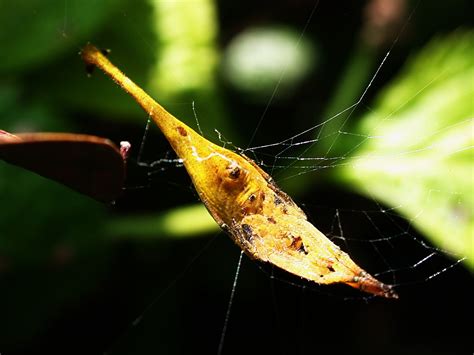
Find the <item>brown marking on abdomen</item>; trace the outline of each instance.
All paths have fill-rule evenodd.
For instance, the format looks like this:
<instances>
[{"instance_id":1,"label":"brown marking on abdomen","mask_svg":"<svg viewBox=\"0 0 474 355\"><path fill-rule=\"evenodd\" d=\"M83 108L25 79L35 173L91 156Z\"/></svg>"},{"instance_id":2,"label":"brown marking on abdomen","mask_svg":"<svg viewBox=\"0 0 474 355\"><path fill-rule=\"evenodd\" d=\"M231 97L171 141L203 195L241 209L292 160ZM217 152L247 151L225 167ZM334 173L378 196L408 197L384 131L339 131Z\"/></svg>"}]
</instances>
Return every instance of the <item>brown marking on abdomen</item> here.
<instances>
[{"instance_id":1,"label":"brown marking on abdomen","mask_svg":"<svg viewBox=\"0 0 474 355\"><path fill-rule=\"evenodd\" d=\"M253 230L251 226L247 224L242 224L242 230L244 234L244 236L247 241L251 241L253 237Z\"/></svg>"},{"instance_id":2,"label":"brown marking on abdomen","mask_svg":"<svg viewBox=\"0 0 474 355\"><path fill-rule=\"evenodd\" d=\"M187 131L181 126L177 126L177 130L182 137L187 136Z\"/></svg>"},{"instance_id":3,"label":"brown marking on abdomen","mask_svg":"<svg viewBox=\"0 0 474 355\"><path fill-rule=\"evenodd\" d=\"M267 217L267 221L271 223L272 224L276 224L277 223L273 217Z\"/></svg>"}]
</instances>

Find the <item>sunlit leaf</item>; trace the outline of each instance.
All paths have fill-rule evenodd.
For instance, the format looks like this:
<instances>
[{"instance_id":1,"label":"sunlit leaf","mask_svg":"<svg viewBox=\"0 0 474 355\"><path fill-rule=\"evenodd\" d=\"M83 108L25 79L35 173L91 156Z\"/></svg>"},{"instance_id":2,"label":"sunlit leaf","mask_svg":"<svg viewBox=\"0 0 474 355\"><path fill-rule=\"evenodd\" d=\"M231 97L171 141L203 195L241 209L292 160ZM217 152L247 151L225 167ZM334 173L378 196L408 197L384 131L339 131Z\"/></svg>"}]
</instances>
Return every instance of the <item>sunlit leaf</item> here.
<instances>
[{"instance_id":1,"label":"sunlit leaf","mask_svg":"<svg viewBox=\"0 0 474 355\"><path fill-rule=\"evenodd\" d=\"M107 221L106 228L107 234L114 238L132 239L141 240L165 237L179 238L180 237L188 237L206 234L212 232L216 232L220 229L203 205L197 205L184 206L158 214L121 217Z\"/></svg>"},{"instance_id":2,"label":"sunlit leaf","mask_svg":"<svg viewBox=\"0 0 474 355\"><path fill-rule=\"evenodd\" d=\"M348 181L369 196L396 208L416 227L439 247L454 253L456 257L467 256L469 265L474 266L474 193L473 189L474 143L473 105L474 89L473 81L474 73L474 32L457 32L449 36L436 39L412 60L395 81L384 90L372 108L371 113L362 120L359 133L365 138L349 162L336 172L341 179Z\"/></svg>"},{"instance_id":3,"label":"sunlit leaf","mask_svg":"<svg viewBox=\"0 0 474 355\"><path fill-rule=\"evenodd\" d=\"M208 0L191 2L133 1L127 0L120 8L121 21L109 21L99 31L77 45L82 48L88 41L93 42L103 49L109 49L112 55L128 73L132 77L156 98L168 103L173 113L196 127L193 105L205 133L215 135L213 130L217 128L222 132L229 132L222 102L219 98L216 78L219 55L217 47L217 22L214 4ZM71 52L68 57L46 69L43 73L35 73L35 80L31 83L41 93L43 89L42 83L47 80L49 84L48 99L52 98L78 109L93 112L114 121L133 119L143 126L147 119L131 99L125 98L118 88L110 85L108 81L95 73L88 78L76 50ZM92 94L92 88L99 91L100 95Z\"/></svg>"}]
</instances>

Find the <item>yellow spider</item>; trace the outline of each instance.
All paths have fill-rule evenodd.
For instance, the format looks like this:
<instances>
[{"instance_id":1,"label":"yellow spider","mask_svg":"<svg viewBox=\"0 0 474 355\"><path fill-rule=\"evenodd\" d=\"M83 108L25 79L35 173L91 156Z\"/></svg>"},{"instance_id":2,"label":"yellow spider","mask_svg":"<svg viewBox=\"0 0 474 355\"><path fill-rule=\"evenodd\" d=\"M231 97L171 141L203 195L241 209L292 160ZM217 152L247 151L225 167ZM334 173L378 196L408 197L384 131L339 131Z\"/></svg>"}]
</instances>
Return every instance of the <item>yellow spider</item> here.
<instances>
[{"instance_id":1,"label":"yellow spider","mask_svg":"<svg viewBox=\"0 0 474 355\"><path fill-rule=\"evenodd\" d=\"M169 113L108 60L101 51L91 45L86 45L81 54L86 64L100 68L134 98L159 127L183 163L202 201L214 219L220 226L250 258L270 263L293 274L320 284L343 283L372 294L389 298L399 298L392 287L377 280L353 262L349 256L333 243L308 221L305 214L286 193L280 190L271 177L250 159L219 146L207 140Z\"/></svg>"}]
</instances>

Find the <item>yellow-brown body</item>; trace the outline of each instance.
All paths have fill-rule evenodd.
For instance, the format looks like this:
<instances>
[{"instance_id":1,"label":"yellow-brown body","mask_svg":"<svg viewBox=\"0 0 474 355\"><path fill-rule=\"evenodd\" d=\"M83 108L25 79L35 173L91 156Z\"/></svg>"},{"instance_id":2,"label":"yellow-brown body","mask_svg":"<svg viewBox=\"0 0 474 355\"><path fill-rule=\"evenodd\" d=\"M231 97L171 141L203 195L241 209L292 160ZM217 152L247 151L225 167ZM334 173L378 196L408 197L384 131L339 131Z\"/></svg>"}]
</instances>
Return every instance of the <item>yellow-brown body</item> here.
<instances>
[{"instance_id":1,"label":"yellow-brown body","mask_svg":"<svg viewBox=\"0 0 474 355\"><path fill-rule=\"evenodd\" d=\"M390 298L398 298L392 287L378 281L353 262L349 256L327 238L307 220L306 216L290 197L279 189L269 175L248 158L216 145L204 138L170 114L136 85L117 68L95 47L88 45L83 49L82 56L86 64L97 66L110 76L141 105L159 127L183 163L202 201L216 221L251 258L264 262L268 262L291 273L320 284L345 283L369 293Z\"/></svg>"}]
</instances>

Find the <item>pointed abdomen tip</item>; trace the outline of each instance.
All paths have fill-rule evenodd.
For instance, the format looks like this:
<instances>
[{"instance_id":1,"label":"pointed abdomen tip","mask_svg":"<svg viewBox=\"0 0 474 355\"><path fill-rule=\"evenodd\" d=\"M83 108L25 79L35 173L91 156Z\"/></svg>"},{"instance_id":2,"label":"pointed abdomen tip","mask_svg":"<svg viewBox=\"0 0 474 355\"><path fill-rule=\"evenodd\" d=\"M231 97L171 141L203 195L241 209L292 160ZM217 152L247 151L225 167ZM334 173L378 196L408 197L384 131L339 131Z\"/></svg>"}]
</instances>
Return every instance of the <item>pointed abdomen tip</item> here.
<instances>
[{"instance_id":1,"label":"pointed abdomen tip","mask_svg":"<svg viewBox=\"0 0 474 355\"><path fill-rule=\"evenodd\" d=\"M354 277L353 282L347 282L347 284L362 291L378 296L382 296L382 297L394 299L398 299L399 297L392 285L388 285L381 282L376 279L365 272L361 272L360 277Z\"/></svg>"}]
</instances>

